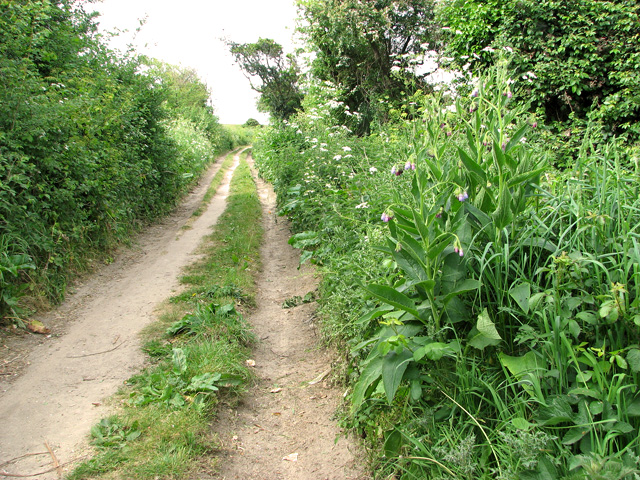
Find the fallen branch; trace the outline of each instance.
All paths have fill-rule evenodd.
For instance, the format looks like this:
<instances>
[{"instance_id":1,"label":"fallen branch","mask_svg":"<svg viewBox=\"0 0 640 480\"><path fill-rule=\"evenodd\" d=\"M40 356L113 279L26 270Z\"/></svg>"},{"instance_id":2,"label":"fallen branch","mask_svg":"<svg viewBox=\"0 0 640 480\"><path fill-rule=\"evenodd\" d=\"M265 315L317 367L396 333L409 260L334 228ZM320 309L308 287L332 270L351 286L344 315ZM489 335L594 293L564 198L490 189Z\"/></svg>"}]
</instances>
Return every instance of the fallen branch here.
<instances>
[{"instance_id":1,"label":"fallen branch","mask_svg":"<svg viewBox=\"0 0 640 480\"><path fill-rule=\"evenodd\" d=\"M28 453L0 463L0 467L14 463L23 458L25 458L31 456L45 455L48 453L46 452L37 452L35 453Z\"/></svg>"},{"instance_id":2,"label":"fallen branch","mask_svg":"<svg viewBox=\"0 0 640 480\"><path fill-rule=\"evenodd\" d=\"M67 465L69 465L81 460L88 458L88 455L66 462L55 467L55 466L44 471L32 474L14 474L2 471L0 471L0 477L26 478L40 476L52 472L61 468ZM36 454L28 454L9 461L2 464L4 465L15 460L28 456L33 455L41 455L49 453L47 452L43 452Z\"/></svg>"},{"instance_id":3,"label":"fallen branch","mask_svg":"<svg viewBox=\"0 0 640 480\"><path fill-rule=\"evenodd\" d=\"M111 352L117 349L121 346L127 342L127 340L125 340L113 348L103 351L88 354L80 355L75 355L65 357L67 358L82 358L92 356L99 355Z\"/></svg>"},{"instance_id":4,"label":"fallen branch","mask_svg":"<svg viewBox=\"0 0 640 480\"><path fill-rule=\"evenodd\" d=\"M49 445L47 441L45 441L45 445L49 452L53 460L54 467L56 468L57 472L59 478L62 478L62 469L58 460L55 454Z\"/></svg>"}]
</instances>

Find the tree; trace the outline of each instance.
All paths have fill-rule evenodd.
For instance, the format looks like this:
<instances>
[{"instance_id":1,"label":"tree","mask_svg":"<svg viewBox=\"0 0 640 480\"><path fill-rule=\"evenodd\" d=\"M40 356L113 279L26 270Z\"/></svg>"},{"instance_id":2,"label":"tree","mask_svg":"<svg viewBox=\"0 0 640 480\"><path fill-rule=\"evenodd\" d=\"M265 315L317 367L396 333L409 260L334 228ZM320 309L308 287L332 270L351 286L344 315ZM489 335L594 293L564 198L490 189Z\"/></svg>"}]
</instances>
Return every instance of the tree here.
<instances>
[{"instance_id":1,"label":"tree","mask_svg":"<svg viewBox=\"0 0 640 480\"><path fill-rule=\"evenodd\" d=\"M614 133L628 132L636 138L640 133L640 78L637 74L640 64L640 4L634 0L482 0L448 0L442 7L439 17L440 22L445 28L445 52L458 59L459 64L470 62L482 70L494 63L490 50L502 48L512 52L510 57L515 79L527 78L528 99L552 121L565 121L569 119L598 119Z\"/></svg>"},{"instance_id":2,"label":"tree","mask_svg":"<svg viewBox=\"0 0 640 480\"><path fill-rule=\"evenodd\" d=\"M298 85L300 75L298 67L293 57L289 55L285 56L282 47L273 40L260 38L256 43L239 44L231 41L227 42L230 51L250 82L253 89L261 94L258 104L259 110L268 113L279 120L285 120L292 116L296 111L300 109L303 96ZM253 84L252 77L259 80L258 84Z\"/></svg>"},{"instance_id":3,"label":"tree","mask_svg":"<svg viewBox=\"0 0 640 480\"><path fill-rule=\"evenodd\" d=\"M245 127L260 127L261 125L258 120L257 120L253 118L249 118L243 125Z\"/></svg>"},{"instance_id":4,"label":"tree","mask_svg":"<svg viewBox=\"0 0 640 480\"><path fill-rule=\"evenodd\" d=\"M357 133L367 133L370 122L375 119L384 120L389 103L402 102L406 94L426 86L408 71L413 57L423 51L426 43L431 41L433 28L434 2L430 0L381 0L373 1L351 0L298 0L306 24L302 30L316 54L312 66L313 73L319 79L329 81L346 91L343 100L351 111L358 111L361 115L359 124L355 126Z\"/></svg>"}]
</instances>

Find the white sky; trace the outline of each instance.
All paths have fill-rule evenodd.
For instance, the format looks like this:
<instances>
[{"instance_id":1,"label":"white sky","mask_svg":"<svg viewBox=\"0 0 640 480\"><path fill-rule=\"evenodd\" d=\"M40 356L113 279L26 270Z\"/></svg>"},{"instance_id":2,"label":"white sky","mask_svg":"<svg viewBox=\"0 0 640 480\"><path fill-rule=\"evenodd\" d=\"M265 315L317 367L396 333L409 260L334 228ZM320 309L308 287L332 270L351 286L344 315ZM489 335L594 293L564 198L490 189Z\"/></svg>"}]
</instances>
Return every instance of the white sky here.
<instances>
[{"instance_id":1,"label":"white sky","mask_svg":"<svg viewBox=\"0 0 640 480\"><path fill-rule=\"evenodd\" d=\"M129 43L133 44L137 51L172 64L195 68L212 93L212 103L222 124L241 124L251 117L267 124L269 118L256 110L257 93L250 89L249 83L233 60L220 38L224 37L239 43L255 42L260 38L271 38L282 45L287 53L293 51L296 11L294 0L105 0L86 7L102 13L97 19L103 30L130 30L118 37L112 47L123 49ZM140 25L139 20L146 18L146 22L136 35L135 31Z\"/></svg>"}]
</instances>

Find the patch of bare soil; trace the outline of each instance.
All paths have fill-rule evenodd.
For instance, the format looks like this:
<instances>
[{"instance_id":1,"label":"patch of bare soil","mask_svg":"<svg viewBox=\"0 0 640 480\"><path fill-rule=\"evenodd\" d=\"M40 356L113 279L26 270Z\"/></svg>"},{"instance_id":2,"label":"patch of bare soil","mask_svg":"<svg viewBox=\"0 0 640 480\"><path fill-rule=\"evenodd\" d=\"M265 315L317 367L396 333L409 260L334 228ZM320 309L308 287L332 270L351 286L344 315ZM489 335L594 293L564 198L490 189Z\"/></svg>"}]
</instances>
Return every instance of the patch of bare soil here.
<instances>
[{"instance_id":1,"label":"patch of bare soil","mask_svg":"<svg viewBox=\"0 0 640 480\"><path fill-rule=\"evenodd\" d=\"M264 221L265 237L261 253L263 270L258 281L257 309L248 319L260 341L254 351L256 383L236 407L223 409L212 428L223 443L223 449L219 453L220 473L214 478L222 480L243 479L277 480L314 479L320 480L365 479L355 444L343 436L332 418L342 398L342 392L331 384L331 358L328 353L318 348L318 340L314 326L314 303L309 303L286 309L281 304L295 296L303 297L318 286L312 267L304 266L298 271L299 254L287 243L290 233L286 222L275 217L275 196L271 187L258 180L260 197L265 212Z\"/></svg>"},{"instance_id":2,"label":"patch of bare soil","mask_svg":"<svg viewBox=\"0 0 640 480\"><path fill-rule=\"evenodd\" d=\"M204 214L190 222L191 214L199 205L220 164L220 159L202 180L201 186L191 193L174 214L141 235L135 248L122 251L111 265L105 266L76 286L75 291L60 307L38 318L54 332L47 336L2 333L0 341L0 478L32 475L44 471L50 471L37 477L41 479L57 479L70 468L69 463L85 455L87 433L93 424L109 413L102 403L105 398L114 393L123 382L143 366L144 358L141 352L138 335L142 328L154 320L154 311L157 305L177 291L181 269L195 260L194 253L203 236L207 235L225 208L230 172Z\"/></svg>"}]
</instances>

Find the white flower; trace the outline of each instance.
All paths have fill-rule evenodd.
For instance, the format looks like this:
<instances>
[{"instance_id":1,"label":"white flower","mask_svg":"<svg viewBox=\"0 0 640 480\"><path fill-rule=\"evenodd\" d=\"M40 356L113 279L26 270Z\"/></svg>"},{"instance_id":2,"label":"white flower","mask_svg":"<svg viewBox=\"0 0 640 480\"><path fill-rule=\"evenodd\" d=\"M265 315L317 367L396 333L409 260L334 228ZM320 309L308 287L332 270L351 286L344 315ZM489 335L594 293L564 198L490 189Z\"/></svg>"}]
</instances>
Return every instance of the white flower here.
<instances>
[{"instance_id":1,"label":"white flower","mask_svg":"<svg viewBox=\"0 0 640 480\"><path fill-rule=\"evenodd\" d=\"M350 152L352 149L348 146L343 146L342 149L345 152Z\"/></svg>"},{"instance_id":2,"label":"white flower","mask_svg":"<svg viewBox=\"0 0 640 480\"><path fill-rule=\"evenodd\" d=\"M368 203L369 202L364 202L354 207L357 209L363 209L368 208L370 207Z\"/></svg>"},{"instance_id":3,"label":"white flower","mask_svg":"<svg viewBox=\"0 0 640 480\"><path fill-rule=\"evenodd\" d=\"M338 161L342 159L342 156L338 154L339 155L336 155L332 158L337 161Z\"/></svg>"},{"instance_id":4,"label":"white flower","mask_svg":"<svg viewBox=\"0 0 640 480\"><path fill-rule=\"evenodd\" d=\"M375 166L371 166L373 167L370 167L369 171L371 174L375 174L378 170Z\"/></svg>"}]
</instances>

